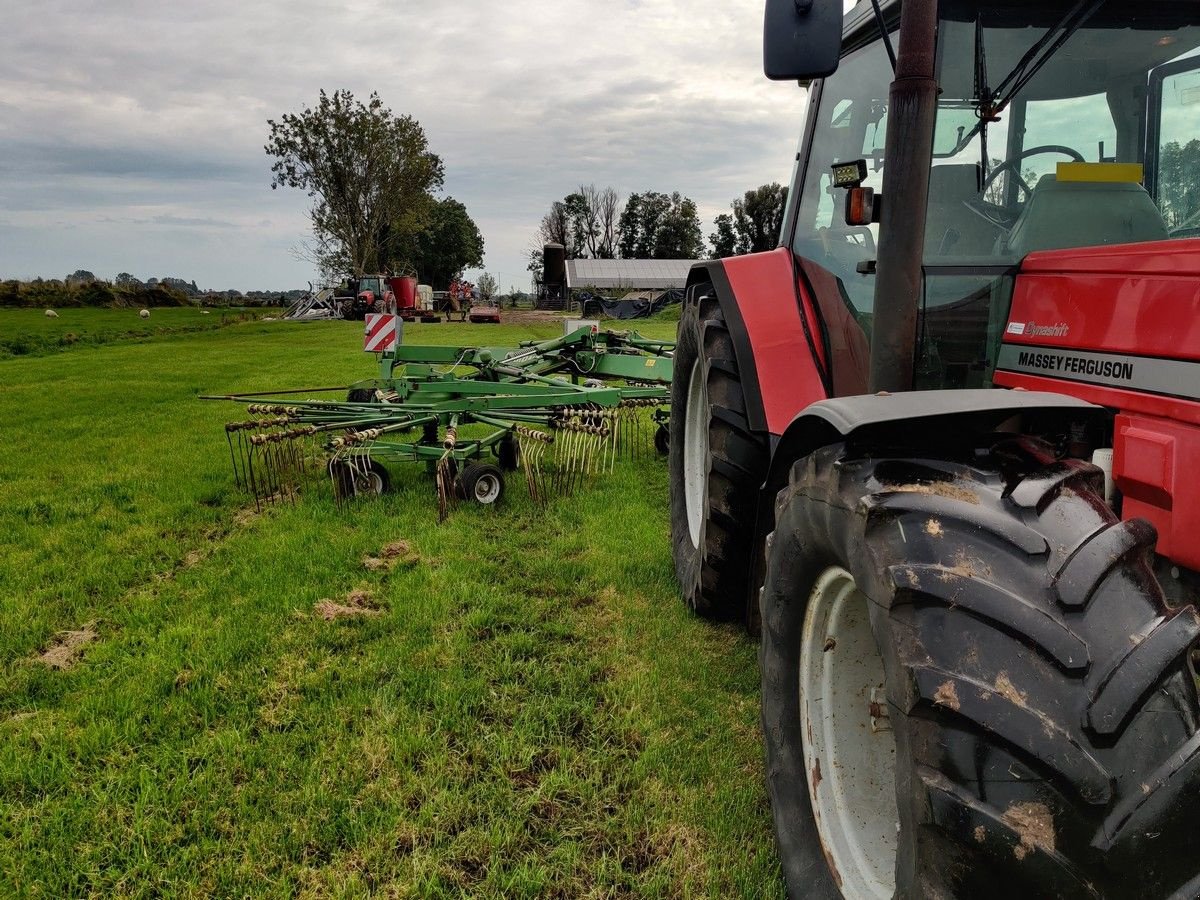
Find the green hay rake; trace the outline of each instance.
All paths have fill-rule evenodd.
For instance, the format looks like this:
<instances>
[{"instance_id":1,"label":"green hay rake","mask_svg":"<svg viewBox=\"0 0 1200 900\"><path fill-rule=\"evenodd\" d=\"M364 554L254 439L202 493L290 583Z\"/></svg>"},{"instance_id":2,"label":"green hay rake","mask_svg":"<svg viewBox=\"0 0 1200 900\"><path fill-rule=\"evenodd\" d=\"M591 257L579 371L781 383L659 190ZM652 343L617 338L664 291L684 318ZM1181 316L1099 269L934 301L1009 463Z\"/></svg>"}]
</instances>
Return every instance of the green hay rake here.
<instances>
[{"instance_id":1,"label":"green hay rake","mask_svg":"<svg viewBox=\"0 0 1200 900\"><path fill-rule=\"evenodd\" d=\"M555 340L524 343L517 347L457 347L392 345L379 355L379 377L348 386L207 397L244 403L251 418L224 426L237 484L253 493L257 504L295 500L298 490L318 477L327 478L339 503L357 496L384 493L390 484L389 465L420 462L433 477L441 520L460 499L489 506L504 494L506 473L521 472L533 501L542 504L552 495L570 495L593 477L611 471L620 457L636 455L651 443L665 453L673 342L648 339L634 332L597 331L585 325ZM345 391L345 399L292 398Z\"/></svg>"}]
</instances>

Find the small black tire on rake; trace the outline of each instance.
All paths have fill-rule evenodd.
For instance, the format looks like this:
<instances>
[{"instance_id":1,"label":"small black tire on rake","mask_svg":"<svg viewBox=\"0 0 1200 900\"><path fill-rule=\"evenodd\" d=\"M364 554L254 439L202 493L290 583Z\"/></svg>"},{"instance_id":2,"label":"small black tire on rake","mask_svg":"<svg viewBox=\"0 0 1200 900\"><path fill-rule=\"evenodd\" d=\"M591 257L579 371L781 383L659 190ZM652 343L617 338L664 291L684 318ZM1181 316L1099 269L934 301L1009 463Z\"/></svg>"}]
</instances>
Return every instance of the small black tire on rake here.
<instances>
[{"instance_id":1,"label":"small black tire on rake","mask_svg":"<svg viewBox=\"0 0 1200 900\"><path fill-rule=\"evenodd\" d=\"M354 403L366 403L375 402L376 396L374 388L353 388L348 391L347 402Z\"/></svg>"},{"instance_id":2,"label":"small black tire on rake","mask_svg":"<svg viewBox=\"0 0 1200 900\"><path fill-rule=\"evenodd\" d=\"M461 499L482 505L494 505L503 497L505 487L503 473L499 467L488 463L473 462L466 466L456 480L456 488Z\"/></svg>"},{"instance_id":3,"label":"small black tire on rake","mask_svg":"<svg viewBox=\"0 0 1200 900\"><path fill-rule=\"evenodd\" d=\"M669 442L670 434L669 429L662 425L659 425L654 434L654 446L656 450L660 455L665 456L669 455Z\"/></svg>"},{"instance_id":4,"label":"small black tire on rake","mask_svg":"<svg viewBox=\"0 0 1200 900\"><path fill-rule=\"evenodd\" d=\"M340 502L359 496L379 496L390 490L390 473L376 460L362 461L353 467L343 460L330 460L329 465L329 472L336 499Z\"/></svg>"},{"instance_id":5,"label":"small black tire on rake","mask_svg":"<svg viewBox=\"0 0 1200 900\"><path fill-rule=\"evenodd\" d=\"M516 471L520 463L520 446L516 439L510 434L501 439L496 445L496 456L499 467L504 471L510 472Z\"/></svg>"}]
</instances>

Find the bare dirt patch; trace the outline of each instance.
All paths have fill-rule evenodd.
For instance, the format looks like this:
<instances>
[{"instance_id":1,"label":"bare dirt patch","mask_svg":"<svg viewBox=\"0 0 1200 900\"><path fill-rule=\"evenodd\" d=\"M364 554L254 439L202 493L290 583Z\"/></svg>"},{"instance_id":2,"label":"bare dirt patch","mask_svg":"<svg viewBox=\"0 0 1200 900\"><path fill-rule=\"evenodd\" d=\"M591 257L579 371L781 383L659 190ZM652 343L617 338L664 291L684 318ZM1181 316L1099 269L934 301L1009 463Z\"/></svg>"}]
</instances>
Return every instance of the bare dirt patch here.
<instances>
[{"instance_id":1,"label":"bare dirt patch","mask_svg":"<svg viewBox=\"0 0 1200 900\"><path fill-rule=\"evenodd\" d=\"M362 564L365 569L372 572L387 572L398 566L407 566L416 564L420 558L408 541L401 539L389 543L380 549L377 555L368 555L363 557Z\"/></svg>"},{"instance_id":2,"label":"bare dirt patch","mask_svg":"<svg viewBox=\"0 0 1200 900\"><path fill-rule=\"evenodd\" d=\"M233 516L233 524L238 527L243 527L253 522L261 516L260 510L254 506L246 506L235 512Z\"/></svg>"},{"instance_id":3,"label":"bare dirt patch","mask_svg":"<svg viewBox=\"0 0 1200 900\"><path fill-rule=\"evenodd\" d=\"M338 618L355 617L368 617L381 615L382 611L380 605L374 600L369 592L364 590L353 590L340 603L329 599L323 599L314 604L314 612L326 621L330 621Z\"/></svg>"},{"instance_id":4,"label":"bare dirt patch","mask_svg":"<svg viewBox=\"0 0 1200 900\"><path fill-rule=\"evenodd\" d=\"M56 636L54 643L37 656L37 661L53 669L64 670L72 668L82 655L85 646L98 638L94 623L87 623L77 630L62 632Z\"/></svg>"}]
</instances>

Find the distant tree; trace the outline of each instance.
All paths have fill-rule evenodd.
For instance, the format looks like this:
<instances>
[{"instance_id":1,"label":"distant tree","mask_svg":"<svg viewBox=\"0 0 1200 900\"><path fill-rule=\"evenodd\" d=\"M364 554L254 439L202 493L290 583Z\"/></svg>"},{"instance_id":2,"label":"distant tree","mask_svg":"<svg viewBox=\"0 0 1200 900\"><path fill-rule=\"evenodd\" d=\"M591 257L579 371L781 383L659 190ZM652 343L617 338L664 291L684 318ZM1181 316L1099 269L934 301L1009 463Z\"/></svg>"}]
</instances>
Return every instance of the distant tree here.
<instances>
[{"instance_id":1,"label":"distant tree","mask_svg":"<svg viewBox=\"0 0 1200 900\"><path fill-rule=\"evenodd\" d=\"M81 269L74 272L66 277L65 283L71 285L88 284L97 280L95 275L91 271Z\"/></svg>"},{"instance_id":2,"label":"distant tree","mask_svg":"<svg viewBox=\"0 0 1200 900\"><path fill-rule=\"evenodd\" d=\"M619 217L622 207L620 195L611 187L596 190L594 185L581 189L595 213L598 233L596 242L592 251L593 258L604 259L613 259L616 255L617 233Z\"/></svg>"},{"instance_id":3,"label":"distant tree","mask_svg":"<svg viewBox=\"0 0 1200 900\"><path fill-rule=\"evenodd\" d=\"M713 256L718 258L770 250L777 246L787 197L788 188L777 183L769 183L748 191L731 203L732 215L723 212L713 220L717 230L708 237L713 250Z\"/></svg>"},{"instance_id":4,"label":"distant tree","mask_svg":"<svg viewBox=\"0 0 1200 900\"><path fill-rule=\"evenodd\" d=\"M717 230L709 236L709 241L712 248L712 255L715 260L730 257L739 254L737 236L734 231L733 218L729 213L721 213L713 219Z\"/></svg>"},{"instance_id":5,"label":"distant tree","mask_svg":"<svg viewBox=\"0 0 1200 900\"><path fill-rule=\"evenodd\" d=\"M541 282L544 270L544 252L541 246L526 249L527 263L526 269L530 272L532 277L535 282Z\"/></svg>"},{"instance_id":6,"label":"distant tree","mask_svg":"<svg viewBox=\"0 0 1200 900\"><path fill-rule=\"evenodd\" d=\"M598 188L593 184L579 186L578 190L555 202L541 221L536 239L539 248L546 243L560 243L566 249L568 258L614 258L616 253L617 224L621 206L619 193L612 187Z\"/></svg>"},{"instance_id":7,"label":"distant tree","mask_svg":"<svg viewBox=\"0 0 1200 900\"><path fill-rule=\"evenodd\" d=\"M778 243L784 210L789 188L773 182L745 192L744 197L733 201L734 229L738 236L739 252L761 252L774 249Z\"/></svg>"},{"instance_id":8,"label":"distant tree","mask_svg":"<svg viewBox=\"0 0 1200 900\"><path fill-rule=\"evenodd\" d=\"M491 273L483 272L477 281L476 286L479 291L481 299L485 300L489 300L497 294L499 289L497 279Z\"/></svg>"},{"instance_id":9,"label":"distant tree","mask_svg":"<svg viewBox=\"0 0 1200 900\"><path fill-rule=\"evenodd\" d=\"M119 287L128 288L134 288L141 285L140 280L125 271L117 275L114 280L114 284Z\"/></svg>"},{"instance_id":10,"label":"distant tree","mask_svg":"<svg viewBox=\"0 0 1200 900\"><path fill-rule=\"evenodd\" d=\"M318 260L324 267L360 275L390 268L397 260L402 247L424 228L433 205L432 192L443 183L442 159L429 150L425 133L414 117L394 115L374 92L365 105L345 89L329 95L322 89L316 107L268 121L269 137L264 151L273 158L271 186L302 188L312 199L311 216Z\"/></svg>"},{"instance_id":11,"label":"distant tree","mask_svg":"<svg viewBox=\"0 0 1200 900\"><path fill-rule=\"evenodd\" d=\"M168 276L164 276L159 280L159 284L179 290L189 295L196 295L200 293L198 288L194 280L190 282L178 277Z\"/></svg>"},{"instance_id":12,"label":"distant tree","mask_svg":"<svg viewBox=\"0 0 1200 900\"><path fill-rule=\"evenodd\" d=\"M432 203L425 228L410 238L404 256L416 270L421 280L437 290L443 290L467 268L481 267L483 263L484 239L462 203L450 197Z\"/></svg>"},{"instance_id":13,"label":"distant tree","mask_svg":"<svg viewBox=\"0 0 1200 900\"><path fill-rule=\"evenodd\" d=\"M539 237L542 244L553 243L561 244L566 250L567 258L580 258L583 252L583 246L577 238L577 231L574 225L571 198L569 194L564 200L554 202L549 211L543 218L539 228Z\"/></svg>"},{"instance_id":14,"label":"distant tree","mask_svg":"<svg viewBox=\"0 0 1200 900\"><path fill-rule=\"evenodd\" d=\"M618 248L621 257L626 259L651 258L653 250L654 237L666 206L669 202L665 195L647 191L645 194L632 193L629 197L618 222Z\"/></svg>"},{"instance_id":15,"label":"distant tree","mask_svg":"<svg viewBox=\"0 0 1200 900\"><path fill-rule=\"evenodd\" d=\"M1160 200L1163 216L1169 229L1200 226L1200 140L1192 140L1185 145L1173 141L1164 146L1160 155L1158 179Z\"/></svg>"},{"instance_id":16,"label":"distant tree","mask_svg":"<svg viewBox=\"0 0 1200 900\"><path fill-rule=\"evenodd\" d=\"M622 258L645 259L699 259L704 253L703 236L694 201L675 191L670 195L649 191L642 194L631 194L618 221L618 247Z\"/></svg>"}]
</instances>

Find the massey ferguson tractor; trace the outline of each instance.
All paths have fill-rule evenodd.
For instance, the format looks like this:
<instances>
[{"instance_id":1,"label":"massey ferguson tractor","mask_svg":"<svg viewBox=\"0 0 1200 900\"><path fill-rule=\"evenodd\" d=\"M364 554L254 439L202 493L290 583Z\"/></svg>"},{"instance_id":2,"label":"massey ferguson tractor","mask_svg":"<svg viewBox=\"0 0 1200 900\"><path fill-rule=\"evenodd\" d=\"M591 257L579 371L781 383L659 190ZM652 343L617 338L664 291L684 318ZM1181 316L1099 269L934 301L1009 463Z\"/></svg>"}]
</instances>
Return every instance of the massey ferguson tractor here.
<instances>
[{"instance_id":1,"label":"massey ferguson tractor","mask_svg":"<svg viewBox=\"0 0 1200 900\"><path fill-rule=\"evenodd\" d=\"M778 250L701 264L692 271L675 354L670 443L672 536L677 575L686 603L708 618L744 618L761 637L762 715L768 784L780 856L790 895L803 898L1200 897L1200 707L1191 653L1200 629L1200 177L1200 3L1192 0L871 0L843 15L841 0L766 0L765 74L808 86L808 107Z\"/></svg>"}]
</instances>

